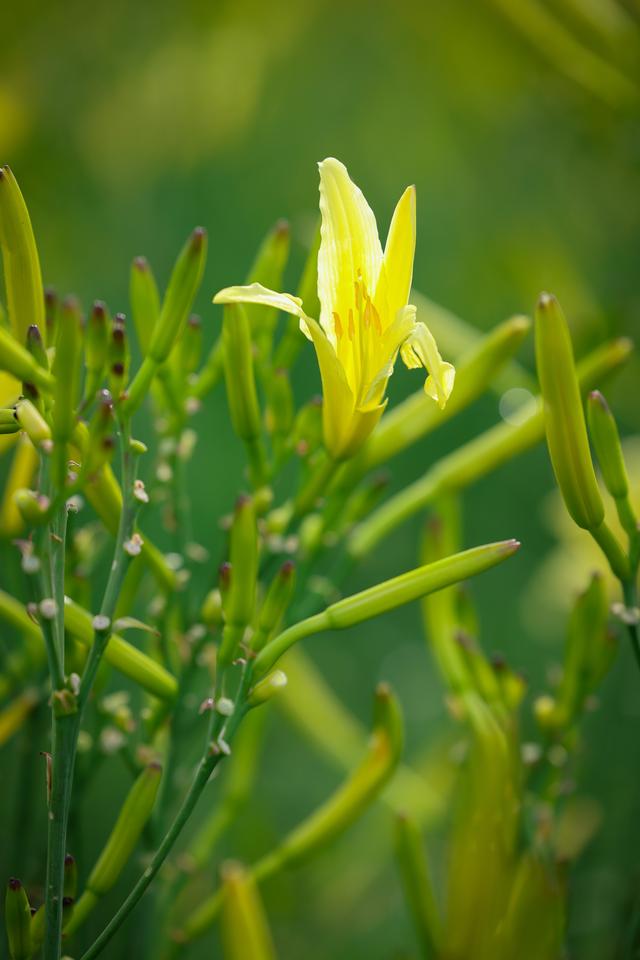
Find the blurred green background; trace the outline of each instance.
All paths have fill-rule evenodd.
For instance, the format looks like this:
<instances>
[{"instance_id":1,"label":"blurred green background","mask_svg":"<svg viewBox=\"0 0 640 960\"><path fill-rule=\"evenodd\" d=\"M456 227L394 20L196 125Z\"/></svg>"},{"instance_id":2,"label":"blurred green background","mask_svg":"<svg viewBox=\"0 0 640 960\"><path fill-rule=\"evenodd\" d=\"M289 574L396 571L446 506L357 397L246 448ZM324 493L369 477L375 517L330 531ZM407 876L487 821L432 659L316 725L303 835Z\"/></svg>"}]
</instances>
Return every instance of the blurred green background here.
<instances>
[{"instance_id":1,"label":"blurred green background","mask_svg":"<svg viewBox=\"0 0 640 960\"><path fill-rule=\"evenodd\" d=\"M407 183L416 182L419 201L415 287L484 330L515 312L530 313L540 289L556 292L570 317L579 354L608 335L639 333L640 154L639 102L640 6L611 0L475 0L378 3L341 0L123 3L24 3L4 7L0 35L0 159L13 167L30 208L46 282L126 312L131 258L145 253L163 283L182 240L195 224L204 224L211 236L210 252L200 309L209 343L219 331L220 313L209 298L221 286L242 281L262 235L279 216L291 220L294 241L289 290L294 282L317 216L317 161L332 154L344 161L386 229L395 202ZM557 537L547 518L553 475L541 447L478 485L464 500L466 544L515 536L524 542L520 556L474 585L486 643L527 674L535 694L559 653L563 619L544 615L568 600L561 579L542 576ZM375 853L388 845L389 817L374 810L327 854L265 889L265 900L282 958L402 958L412 939L392 864ZM588 730L581 759L581 791L594 794L607 812L604 828L580 862L572 886L572 956L605 958L629 891L640 884L638 822L640 815L640 697L628 650L624 648ZM409 754L421 751L448 727L440 686L425 651L418 609L413 608L343 635L324 637L308 647L338 694L367 723L372 689L379 678L390 680L400 695L407 718ZM329 793L339 776L274 709L255 799L221 851L247 859L260 852ZM199 537L217 561L223 543L212 501L229 506L242 483L243 454L228 425L225 394L218 389L194 423L201 433L190 483ZM492 395L394 463L392 485L397 489L441 455L498 419L498 399ZM84 840L89 865L111 823L125 785L125 772L108 762L97 777L83 812L95 829ZM419 523L397 532L353 577L351 586L365 585L415 564ZM627 435L640 430L636 360L607 392ZM313 350L305 350L296 371L296 393L301 401L319 388ZM390 389L391 405L419 385L415 376L399 367ZM104 956L132 956L134 947L126 928ZM14 759L9 748L0 759L4 777ZM209 941L192 950L193 957L212 955ZM522 361L531 368L531 343L526 344Z\"/></svg>"}]
</instances>

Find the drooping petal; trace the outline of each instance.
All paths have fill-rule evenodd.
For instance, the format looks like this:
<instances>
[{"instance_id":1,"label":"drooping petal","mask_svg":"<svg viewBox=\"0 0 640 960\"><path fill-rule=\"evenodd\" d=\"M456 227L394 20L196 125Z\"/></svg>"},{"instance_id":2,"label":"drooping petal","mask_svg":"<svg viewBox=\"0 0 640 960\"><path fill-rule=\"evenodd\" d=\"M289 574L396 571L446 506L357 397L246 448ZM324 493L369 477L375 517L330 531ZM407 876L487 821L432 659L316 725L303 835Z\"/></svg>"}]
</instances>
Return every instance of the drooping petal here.
<instances>
[{"instance_id":1,"label":"drooping petal","mask_svg":"<svg viewBox=\"0 0 640 960\"><path fill-rule=\"evenodd\" d=\"M300 328L307 338L311 339L307 324L308 319L302 307L302 300L298 297L285 293L279 293L265 287L258 283L248 285L234 286L222 289L213 297L213 302L217 304L232 303L245 303L260 304L273 307L277 309L300 317Z\"/></svg>"},{"instance_id":2,"label":"drooping petal","mask_svg":"<svg viewBox=\"0 0 640 960\"><path fill-rule=\"evenodd\" d=\"M330 340L335 344L334 313L338 313L345 323L350 309L354 307L355 295L355 282L360 274L368 291L375 291L382 260L382 251L375 217L360 189L352 182L344 165L334 158L329 158L319 163L320 177L321 242L318 258L318 294L321 306L320 323Z\"/></svg>"},{"instance_id":3,"label":"drooping petal","mask_svg":"<svg viewBox=\"0 0 640 960\"><path fill-rule=\"evenodd\" d=\"M445 406L453 388L455 376L455 368L449 363L442 360L435 339L426 325L418 322L401 348L401 355L406 367L411 368L423 367L429 372L424 387L426 393L436 401L441 409Z\"/></svg>"},{"instance_id":4,"label":"drooping petal","mask_svg":"<svg viewBox=\"0 0 640 960\"><path fill-rule=\"evenodd\" d=\"M412 280L416 240L416 193L414 185L406 189L398 202L393 215L384 251L383 266L380 276L379 286L376 292L376 301L380 302L381 314L386 313L389 323L393 322L399 310L406 306L409 298Z\"/></svg>"}]
</instances>

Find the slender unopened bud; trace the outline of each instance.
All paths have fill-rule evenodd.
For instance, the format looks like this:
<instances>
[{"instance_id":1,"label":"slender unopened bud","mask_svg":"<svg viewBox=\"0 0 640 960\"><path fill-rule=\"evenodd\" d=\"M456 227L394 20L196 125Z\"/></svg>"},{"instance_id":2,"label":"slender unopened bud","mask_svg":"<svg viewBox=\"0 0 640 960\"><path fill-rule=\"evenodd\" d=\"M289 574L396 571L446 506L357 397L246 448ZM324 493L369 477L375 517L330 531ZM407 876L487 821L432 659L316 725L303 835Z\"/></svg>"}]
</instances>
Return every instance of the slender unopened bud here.
<instances>
[{"instance_id":1,"label":"slender unopened bud","mask_svg":"<svg viewBox=\"0 0 640 960\"><path fill-rule=\"evenodd\" d=\"M591 531L603 522L604 509L591 458L579 385L575 369L572 345L567 322L557 300L551 294L541 294L536 311L536 356L538 373L544 404L547 441L553 469L568 511L578 526Z\"/></svg>"},{"instance_id":2,"label":"slender unopened bud","mask_svg":"<svg viewBox=\"0 0 640 960\"><path fill-rule=\"evenodd\" d=\"M247 284L258 283L270 289L277 290L281 289L283 275L289 255L290 237L289 224L281 219L267 235L261 245L247 278ZM259 360L264 361L270 354L277 315L276 309L251 304L246 307L247 315L255 341Z\"/></svg>"},{"instance_id":3,"label":"slender unopened bud","mask_svg":"<svg viewBox=\"0 0 640 960\"><path fill-rule=\"evenodd\" d=\"M47 498L39 495L36 491L22 488L15 491L13 495L13 500L22 518L29 527L41 524L47 517L47 510L49 503Z\"/></svg>"},{"instance_id":4,"label":"slender unopened bud","mask_svg":"<svg viewBox=\"0 0 640 960\"><path fill-rule=\"evenodd\" d=\"M41 272L37 249L28 210L14 175L7 165L0 169L0 246L2 250L7 305L11 328L16 338L23 344L29 324L34 324L44 331L44 299Z\"/></svg>"},{"instance_id":5,"label":"slender unopened bud","mask_svg":"<svg viewBox=\"0 0 640 960\"><path fill-rule=\"evenodd\" d=\"M32 951L31 930L31 914L29 902L22 883L16 878L10 878L7 885L5 900L5 924L9 953L11 960L29 960Z\"/></svg>"},{"instance_id":6,"label":"slender unopened bud","mask_svg":"<svg viewBox=\"0 0 640 960\"><path fill-rule=\"evenodd\" d=\"M130 358L129 346L126 328L126 319L123 314L119 313L114 318L109 339L108 352L109 376L109 386L112 396L118 401L127 382Z\"/></svg>"},{"instance_id":7,"label":"slender unopened bud","mask_svg":"<svg viewBox=\"0 0 640 960\"><path fill-rule=\"evenodd\" d=\"M204 228L199 227L194 230L179 256L172 273L157 323L153 332L149 346L149 354L159 365L166 359L178 335L186 322L201 280L206 258L207 244L207 235Z\"/></svg>"},{"instance_id":8,"label":"slender unopened bud","mask_svg":"<svg viewBox=\"0 0 640 960\"><path fill-rule=\"evenodd\" d=\"M90 422L88 440L84 454L87 474L91 476L109 462L113 453L115 421L113 398L108 390L100 390L96 407Z\"/></svg>"},{"instance_id":9,"label":"slender unopened bud","mask_svg":"<svg viewBox=\"0 0 640 960\"><path fill-rule=\"evenodd\" d=\"M22 399L17 404L15 408L15 416L20 428L24 430L34 445L39 448L47 445L51 441L52 433L50 426L35 405L29 399Z\"/></svg>"},{"instance_id":10,"label":"slender unopened bud","mask_svg":"<svg viewBox=\"0 0 640 960\"><path fill-rule=\"evenodd\" d=\"M254 503L251 497L242 494L237 501L230 533L230 560L233 572L229 598L226 610L226 616L232 622L250 623L253 617L255 602L255 594L258 566L258 538Z\"/></svg>"},{"instance_id":11,"label":"slender unopened bud","mask_svg":"<svg viewBox=\"0 0 640 960\"><path fill-rule=\"evenodd\" d=\"M11 332L4 327L0 326L0 369L9 373L24 383L31 383L36 387L45 391L50 392L53 386L53 378L49 371L40 366L31 353L15 339Z\"/></svg>"},{"instance_id":12,"label":"slender unopened bud","mask_svg":"<svg viewBox=\"0 0 640 960\"><path fill-rule=\"evenodd\" d=\"M17 433L20 429L20 425L17 421L14 408L0 408L0 435L7 435Z\"/></svg>"},{"instance_id":13,"label":"slender unopened bud","mask_svg":"<svg viewBox=\"0 0 640 960\"><path fill-rule=\"evenodd\" d=\"M628 495L629 485L627 472L616 422L604 397L599 391L594 391L589 394L587 410L590 436L597 456L605 485L612 496L616 499L623 499Z\"/></svg>"},{"instance_id":14,"label":"slender unopened bud","mask_svg":"<svg viewBox=\"0 0 640 960\"><path fill-rule=\"evenodd\" d=\"M416 932L423 946L423 956L428 957L437 957L441 935L441 923L431 875L425 853L423 839L416 823L403 814L396 819L395 844L395 852L407 904L411 914Z\"/></svg>"},{"instance_id":15,"label":"slender unopened bud","mask_svg":"<svg viewBox=\"0 0 640 960\"><path fill-rule=\"evenodd\" d=\"M295 452L302 457L307 457L317 450L322 441L322 397L315 396L299 410L294 423L292 433L292 442Z\"/></svg>"},{"instance_id":16,"label":"slender unopened bud","mask_svg":"<svg viewBox=\"0 0 640 960\"><path fill-rule=\"evenodd\" d=\"M254 651L259 652L272 637L287 609L292 598L295 586L295 567L292 561L285 561L271 583L259 613L257 627L251 645Z\"/></svg>"},{"instance_id":17,"label":"slender unopened bud","mask_svg":"<svg viewBox=\"0 0 640 960\"><path fill-rule=\"evenodd\" d=\"M187 376L195 371L198 367L200 362L202 351L202 322L200 317L195 314L191 314L188 319L183 331L179 346L179 364L183 375Z\"/></svg>"},{"instance_id":18,"label":"slender unopened bud","mask_svg":"<svg viewBox=\"0 0 640 960\"><path fill-rule=\"evenodd\" d=\"M129 859L152 812L161 778L161 767L153 762L145 768L136 780L125 801L109 838L87 882L88 889L96 895L103 895L114 885Z\"/></svg>"},{"instance_id":19,"label":"slender unopened bud","mask_svg":"<svg viewBox=\"0 0 640 960\"><path fill-rule=\"evenodd\" d=\"M31 324L27 330L26 343L27 348L39 365L46 370L50 368L47 354L40 329L36 324Z\"/></svg>"},{"instance_id":20,"label":"slender unopened bud","mask_svg":"<svg viewBox=\"0 0 640 960\"><path fill-rule=\"evenodd\" d=\"M225 960L276 960L276 954L264 911L252 876L238 863L227 862L222 867L223 897L221 935Z\"/></svg>"},{"instance_id":21,"label":"slender unopened bud","mask_svg":"<svg viewBox=\"0 0 640 960\"><path fill-rule=\"evenodd\" d=\"M282 670L276 669L262 679L250 690L247 701L249 706L254 707L265 703L271 699L287 686L287 676Z\"/></svg>"},{"instance_id":22,"label":"slender unopened bud","mask_svg":"<svg viewBox=\"0 0 640 960\"><path fill-rule=\"evenodd\" d=\"M339 601L327 608L326 613L331 627L340 629L351 626L418 599L423 596L482 573L511 556L519 549L520 543L514 539L474 548L418 568Z\"/></svg>"},{"instance_id":23,"label":"slender unopened bud","mask_svg":"<svg viewBox=\"0 0 640 960\"><path fill-rule=\"evenodd\" d=\"M75 859L71 854L66 854L64 861L63 895L74 900L77 894L78 876L77 865Z\"/></svg>"},{"instance_id":24,"label":"slender unopened bud","mask_svg":"<svg viewBox=\"0 0 640 960\"><path fill-rule=\"evenodd\" d=\"M266 427L273 438L274 449L277 457L283 452L292 428L294 417L294 403L293 394L287 370L280 368L274 371L269 383L269 402L266 412Z\"/></svg>"},{"instance_id":25,"label":"slender unopened bud","mask_svg":"<svg viewBox=\"0 0 640 960\"><path fill-rule=\"evenodd\" d=\"M132 318L139 346L143 355L147 354L160 312L160 300L156 282L147 260L143 257L136 257L133 262L130 277L130 298Z\"/></svg>"},{"instance_id":26,"label":"slender unopened bud","mask_svg":"<svg viewBox=\"0 0 640 960\"><path fill-rule=\"evenodd\" d=\"M223 330L224 357L226 389L231 419L236 434L245 441L252 441L260 435L260 415L254 375L253 352L249 322L243 307L238 304L229 304L224 307Z\"/></svg>"},{"instance_id":27,"label":"slender unopened bud","mask_svg":"<svg viewBox=\"0 0 640 960\"><path fill-rule=\"evenodd\" d=\"M212 589L206 596L201 609L201 620L208 626L218 626L222 621L222 599L220 589Z\"/></svg>"},{"instance_id":28,"label":"slender unopened bud","mask_svg":"<svg viewBox=\"0 0 640 960\"><path fill-rule=\"evenodd\" d=\"M258 569L258 539L255 510L252 498L244 495L238 498L230 532L230 581L227 592L223 592L223 608L225 623L225 629L219 656L221 662L225 663L231 660L246 628L253 620L255 605L256 586Z\"/></svg>"},{"instance_id":29,"label":"slender unopened bud","mask_svg":"<svg viewBox=\"0 0 640 960\"><path fill-rule=\"evenodd\" d=\"M343 629L357 624L483 572L503 561L515 553L520 545L517 540L508 540L471 549L420 567L332 604L323 612L291 626L272 641L259 653L254 662L254 673L256 677L264 676L293 644L308 636L329 629Z\"/></svg>"},{"instance_id":30,"label":"slender unopened bud","mask_svg":"<svg viewBox=\"0 0 640 960\"><path fill-rule=\"evenodd\" d=\"M55 343L55 339L57 334L57 330L59 311L59 299L56 290L51 287L47 287L44 292L44 309L45 321L46 339L49 344Z\"/></svg>"},{"instance_id":31,"label":"slender unopened bud","mask_svg":"<svg viewBox=\"0 0 640 960\"><path fill-rule=\"evenodd\" d=\"M27 349L39 366L48 371L49 367L48 357L44 345L40 331L37 325L33 324L27 329L26 344ZM23 391L24 395L33 401L40 410L44 410L44 404L37 387L32 383L27 381L23 383Z\"/></svg>"},{"instance_id":32,"label":"slender unopened bud","mask_svg":"<svg viewBox=\"0 0 640 960\"><path fill-rule=\"evenodd\" d=\"M109 331L111 324L111 319L106 305L101 301L95 301L89 316L86 329L85 348L86 381L85 388L85 402L91 402L102 382L106 368L109 342Z\"/></svg>"},{"instance_id":33,"label":"slender unopened bud","mask_svg":"<svg viewBox=\"0 0 640 960\"><path fill-rule=\"evenodd\" d=\"M53 366L55 381L53 396L52 421L52 435L54 440L61 444L67 443L71 438L76 420L76 412L80 374L80 358L82 339L82 316L78 301L72 297L67 297L62 305L56 339Z\"/></svg>"}]
</instances>

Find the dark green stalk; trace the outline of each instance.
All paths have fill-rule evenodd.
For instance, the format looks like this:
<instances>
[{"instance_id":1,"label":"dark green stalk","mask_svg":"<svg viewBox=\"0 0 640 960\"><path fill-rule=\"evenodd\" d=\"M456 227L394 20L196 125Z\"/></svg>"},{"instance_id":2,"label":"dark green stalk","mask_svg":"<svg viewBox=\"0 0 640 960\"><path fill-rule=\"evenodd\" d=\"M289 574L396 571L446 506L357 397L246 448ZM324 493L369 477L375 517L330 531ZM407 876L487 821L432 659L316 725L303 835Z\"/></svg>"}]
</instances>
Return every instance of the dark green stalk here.
<instances>
[{"instance_id":1,"label":"dark green stalk","mask_svg":"<svg viewBox=\"0 0 640 960\"><path fill-rule=\"evenodd\" d=\"M133 532L137 507L132 493L135 476L135 457L130 448L128 428L123 425L121 434L123 486L123 501L113 560L94 636L94 641L85 667L77 696L71 689L65 688L64 663L60 663L62 684L54 683L53 730L53 768L49 807L47 871L45 909L45 934L43 948L43 960L59 960L61 952L63 875L72 784L78 738L83 712L91 692L100 663L111 633L111 624L129 558L124 545ZM55 545L62 552L54 554L55 562L51 562L51 584L57 604L57 615L60 619L59 629L64 640L64 535ZM58 529L66 530L66 521Z\"/></svg>"},{"instance_id":2,"label":"dark green stalk","mask_svg":"<svg viewBox=\"0 0 640 960\"><path fill-rule=\"evenodd\" d=\"M246 712L246 696L251 682L251 668L246 666L243 676L234 712L227 722L216 711L212 710L203 753L198 765L196 773L182 804L151 862L116 913L91 946L79 960L92 960L100 953L132 911L145 893L166 859L185 826L214 770L226 754L220 745L222 739L226 737L231 738Z\"/></svg>"}]
</instances>

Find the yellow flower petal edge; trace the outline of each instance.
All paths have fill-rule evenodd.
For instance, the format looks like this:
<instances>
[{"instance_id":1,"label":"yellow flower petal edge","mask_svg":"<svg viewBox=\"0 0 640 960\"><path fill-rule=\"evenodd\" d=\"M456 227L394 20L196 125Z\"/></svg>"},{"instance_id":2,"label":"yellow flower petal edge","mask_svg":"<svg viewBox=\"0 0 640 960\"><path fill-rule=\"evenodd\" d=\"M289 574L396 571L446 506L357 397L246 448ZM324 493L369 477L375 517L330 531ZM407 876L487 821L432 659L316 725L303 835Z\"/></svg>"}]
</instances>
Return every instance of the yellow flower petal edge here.
<instances>
[{"instance_id":1,"label":"yellow flower petal edge","mask_svg":"<svg viewBox=\"0 0 640 960\"><path fill-rule=\"evenodd\" d=\"M323 387L323 422L325 445L335 460L352 456L374 429L386 405L384 394L399 350L407 368L424 367L428 373L424 391L443 408L453 388L455 373L453 366L441 359L433 334L416 317L416 307L408 303L412 279L416 234L415 188L407 187L396 207L383 253L374 214L359 188L352 182L344 165L332 157L319 163L320 181L321 241L318 257L318 295L321 307L319 321L307 316L300 299L289 294L272 291L258 284L226 288L214 296L214 303L241 302L263 304L299 316L301 329L315 346Z\"/></svg>"}]
</instances>

